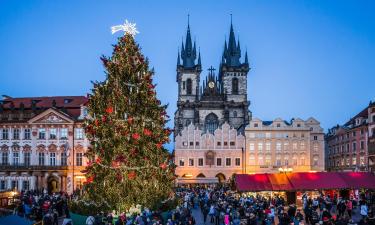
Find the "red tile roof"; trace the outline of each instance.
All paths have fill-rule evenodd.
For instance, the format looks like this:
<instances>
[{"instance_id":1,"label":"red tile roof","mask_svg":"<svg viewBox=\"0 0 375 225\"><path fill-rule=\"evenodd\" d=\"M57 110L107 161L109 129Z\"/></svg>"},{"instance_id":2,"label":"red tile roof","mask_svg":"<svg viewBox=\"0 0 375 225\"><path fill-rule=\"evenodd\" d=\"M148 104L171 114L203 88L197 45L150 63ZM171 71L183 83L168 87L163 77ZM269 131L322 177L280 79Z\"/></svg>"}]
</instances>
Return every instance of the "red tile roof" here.
<instances>
[{"instance_id":1,"label":"red tile roof","mask_svg":"<svg viewBox=\"0 0 375 225\"><path fill-rule=\"evenodd\" d=\"M25 108L31 108L32 101L36 101L36 107L50 108L53 104L54 99L56 103L56 107L63 107L67 108L72 107L80 107L81 105L86 103L88 99L84 96L50 96L46 97L28 97L16 98L6 97L2 100L3 102L3 108L6 109L10 109L11 105L12 102L15 108L20 108L20 104L23 103Z\"/></svg>"},{"instance_id":2,"label":"red tile roof","mask_svg":"<svg viewBox=\"0 0 375 225\"><path fill-rule=\"evenodd\" d=\"M59 96L37 97L29 97L13 98L8 96L4 96L3 100L0 101L3 110L6 111L12 108L12 107L16 110L21 108L22 103L25 111L31 111L32 107L32 102L35 102L36 109L35 113L38 114L49 108L55 107L58 110L60 110L67 114L76 119L80 116L80 109L81 105L85 105L88 101L87 97L83 96Z\"/></svg>"}]
</instances>

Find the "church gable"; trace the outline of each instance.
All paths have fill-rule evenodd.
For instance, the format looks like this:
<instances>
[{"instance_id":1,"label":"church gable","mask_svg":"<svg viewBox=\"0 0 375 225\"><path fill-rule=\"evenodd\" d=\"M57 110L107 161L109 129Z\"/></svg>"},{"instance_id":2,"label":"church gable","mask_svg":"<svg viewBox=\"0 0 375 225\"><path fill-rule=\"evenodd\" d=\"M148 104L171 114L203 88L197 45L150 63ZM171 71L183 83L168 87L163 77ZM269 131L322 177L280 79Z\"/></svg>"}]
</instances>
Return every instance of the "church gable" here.
<instances>
[{"instance_id":1,"label":"church gable","mask_svg":"<svg viewBox=\"0 0 375 225\"><path fill-rule=\"evenodd\" d=\"M73 123L74 121L68 116L63 114L56 110L52 109L49 109L44 112L36 116L28 121L29 123L40 124L62 124Z\"/></svg>"}]
</instances>

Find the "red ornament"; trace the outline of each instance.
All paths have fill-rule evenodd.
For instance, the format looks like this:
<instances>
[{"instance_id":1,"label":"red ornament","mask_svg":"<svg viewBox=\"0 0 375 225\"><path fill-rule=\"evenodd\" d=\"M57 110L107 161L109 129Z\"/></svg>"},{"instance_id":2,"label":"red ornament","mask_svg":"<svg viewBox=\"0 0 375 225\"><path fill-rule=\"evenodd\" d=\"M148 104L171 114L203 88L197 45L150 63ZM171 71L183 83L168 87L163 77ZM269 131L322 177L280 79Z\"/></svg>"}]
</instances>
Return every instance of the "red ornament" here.
<instances>
[{"instance_id":1,"label":"red ornament","mask_svg":"<svg viewBox=\"0 0 375 225\"><path fill-rule=\"evenodd\" d=\"M113 107L109 106L111 107L108 107L106 108L106 112L109 114L113 113Z\"/></svg>"},{"instance_id":2,"label":"red ornament","mask_svg":"<svg viewBox=\"0 0 375 225\"><path fill-rule=\"evenodd\" d=\"M156 147L159 149L162 147L163 143L161 142L157 144L156 143Z\"/></svg>"},{"instance_id":3,"label":"red ornament","mask_svg":"<svg viewBox=\"0 0 375 225\"><path fill-rule=\"evenodd\" d=\"M164 170L169 166L165 163L161 163L163 164L160 164L160 167Z\"/></svg>"},{"instance_id":4,"label":"red ornament","mask_svg":"<svg viewBox=\"0 0 375 225\"><path fill-rule=\"evenodd\" d=\"M117 181L121 182L123 180L123 176L119 173L117 173L116 177Z\"/></svg>"},{"instance_id":5,"label":"red ornament","mask_svg":"<svg viewBox=\"0 0 375 225\"><path fill-rule=\"evenodd\" d=\"M152 131L148 130L150 129L145 128L144 130L144 134L147 136L151 136L152 135Z\"/></svg>"},{"instance_id":6,"label":"red ornament","mask_svg":"<svg viewBox=\"0 0 375 225\"><path fill-rule=\"evenodd\" d=\"M135 171L132 171L128 173L128 179L131 180L135 179L137 175Z\"/></svg>"},{"instance_id":7,"label":"red ornament","mask_svg":"<svg viewBox=\"0 0 375 225\"><path fill-rule=\"evenodd\" d=\"M99 125L99 121L96 119L95 118L94 123L97 127Z\"/></svg>"},{"instance_id":8,"label":"red ornament","mask_svg":"<svg viewBox=\"0 0 375 225\"><path fill-rule=\"evenodd\" d=\"M86 183L92 183L94 181L95 175L93 175L91 176L86 178Z\"/></svg>"},{"instance_id":9,"label":"red ornament","mask_svg":"<svg viewBox=\"0 0 375 225\"><path fill-rule=\"evenodd\" d=\"M130 116L127 120L129 124L132 124L133 120L132 116L131 118Z\"/></svg>"},{"instance_id":10,"label":"red ornament","mask_svg":"<svg viewBox=\"0 0 375 225\"><path fill-rule=\"evenodd\" d=\"M102 116L102 121L103 123L106 122L107 119L105 115Z\"/></svg>"},{"instance_id":11,"label":"red ornament","mask_svg":"<svg viewBox=\"0 0 375 225\"><path fill-rule=\"evenodd\" d=\"M96 160L96 163L100 164L102 161L100 157L99 156Z\"/></svg>"},{"instance_id":12,"label":"red ornament","mask_svg":"<svg viewBox=\"0 0 375 225\"><path fill-rule=\"evenodd\" d=\"M87 163L87 167L91 167L93 164L93 162L92 161L88 161Z\"/></svg>"},{"instance_id":13,"label":"red ornament","mask_svg":"<svg viewBox=\"0 0 375 225\"><path fill-rule=\"evenodd\" d=\"M134 133L132 136L133 139L138 140L139 140L140 136L138 133Z\"/></svg>"}]
</instances>

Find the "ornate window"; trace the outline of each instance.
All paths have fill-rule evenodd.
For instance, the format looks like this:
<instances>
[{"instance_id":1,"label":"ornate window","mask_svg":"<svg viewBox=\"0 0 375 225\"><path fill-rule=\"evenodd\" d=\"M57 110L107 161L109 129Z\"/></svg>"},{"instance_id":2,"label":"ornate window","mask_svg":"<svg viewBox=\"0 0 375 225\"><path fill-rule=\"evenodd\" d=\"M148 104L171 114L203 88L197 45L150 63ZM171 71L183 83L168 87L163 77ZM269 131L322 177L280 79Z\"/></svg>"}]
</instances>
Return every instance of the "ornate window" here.
<instances>
[{"instance_id":1,"label":"ornate window","mask_svg":"<svg viewBox=\"0 0 375 225\"><path fill-rule=\"evenodd\" d=\"M192 93L192 81L189 77L189 80L188 78L186 82L187 90L186 91L187 95L191 95Z\"/></svg>"},{"instance_id":2,"label":"ornate window","mask_svg":"<svg viewBox=\"0 0 375 225\"><path fill-rule=\"evenodd\" d=\"M66 166L67 164L67 156L66 152L62 152L61 155L61 166Z\"/></svg>"},{"instance_id":3,"label":"ornate window","mask_svg":"<svg viewBox=\"0 0 375 225\"><path fill-rule=\"evenodd\" d=\"M25 166L30 166L30 152L24 152L24 162Z\"/></svg>"},{"instance_id":4,"label":"ornate window","mask_svg":"<svg viewBox=\"0 0 375 225\"><path fill-rule=\"evenodd\" d=\"M2 159L1 164L3 165L7 165L8 163L8 152L7 151L3 151L2 154Z\"/></svg>"},{"instance_id":5,"label":"ornate window","mask_svg":"<svg viewBox=\"0 0 375 225\"><path fill-rule=\"evenodd\" d=\"M205 127L206 133L208 130L208 132L213 134L214 132L218 127L218 118L214 113L210 113L210 114L206 116L205 123Z\"/></svg>"},{"instance_id":6,"label":"ornate window","mask_svg":"<svg viewBox=\"0 0 375 225\"><path fill-rule=\"evenodd\" d=\"M233 78L232 81L232 94L238 94L238 78Z\"/></svg>"},{"instance_id":7,"label":"ornate window","mask_svg":"<svg viewBox=\"0 0 375 225\"><path fill-rule=\"evenodd\" d=\"M76 153L76 166L82 166L83 163L82 162L83 154L81 153Z\"/></svg>"},{"instance_id":8,"label":"ornate window","mask_svg":"<svg viewBox=\"0 0 375 225\"><path fill-rule=\"evenodd\" d=\"M45 155L44 152L39 152L38 157L39 166L44 166L45 159Z\"/></svg>"},{"instance_id":9,"label":"ornate window","mask_svg":"<svg viewBox=\"0 0 375 225\"><path fill-rule=\"evenodd\" d=\"M31 135L29 134L31 134L31 130L28 128L27 127L24 131L24 139L26 140L30 140L31 139Z\"/></svg>"},{"instance_id":10,"label":"ornate window","mask_svg":"<svg viewBox=\"0 0 375 225\"><path fill-rule=\"evenodd\" d=\"M55 152L51 152L50 155L50 166L56 166L56 153Z\"/></svg>"}]
</instances>

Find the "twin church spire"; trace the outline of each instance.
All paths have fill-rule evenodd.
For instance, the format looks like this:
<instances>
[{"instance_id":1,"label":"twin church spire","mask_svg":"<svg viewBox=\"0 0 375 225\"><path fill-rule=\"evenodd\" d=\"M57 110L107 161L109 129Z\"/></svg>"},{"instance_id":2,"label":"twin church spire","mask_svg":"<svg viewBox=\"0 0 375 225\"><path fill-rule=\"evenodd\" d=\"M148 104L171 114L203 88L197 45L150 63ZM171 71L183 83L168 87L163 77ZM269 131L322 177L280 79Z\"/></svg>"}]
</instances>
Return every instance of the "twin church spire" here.
<instances>
[{"instance_id":1,"label":"twin church spire","mask_svg":"<svg viewBox=\"0 0 375 225\"><path fill-rule=\"evenodd\" d=\"M201 59L200 50L198 53L198 58L197 62L195 62L197 58L196 42L193 43L192 41L190 29L189 18L188 20L187 33L185 43L182 41L181 49L178 53L177 62L177 66L181 66L187 69L192 69L197 66L201 67ZM224 49L221 62L221 66L234 67L239 67L243 65L240 61L241 55L240 41L239 43L239 39L236 44L236 40L233 27L232 20L231 21L230 32L229 36L228 45L225 39ZM243 64L247 65L248 65L248 57L246 51L245 56L245 60ZM182 59L182 64L181 62Z\"/></svg>"}]
</instances>

